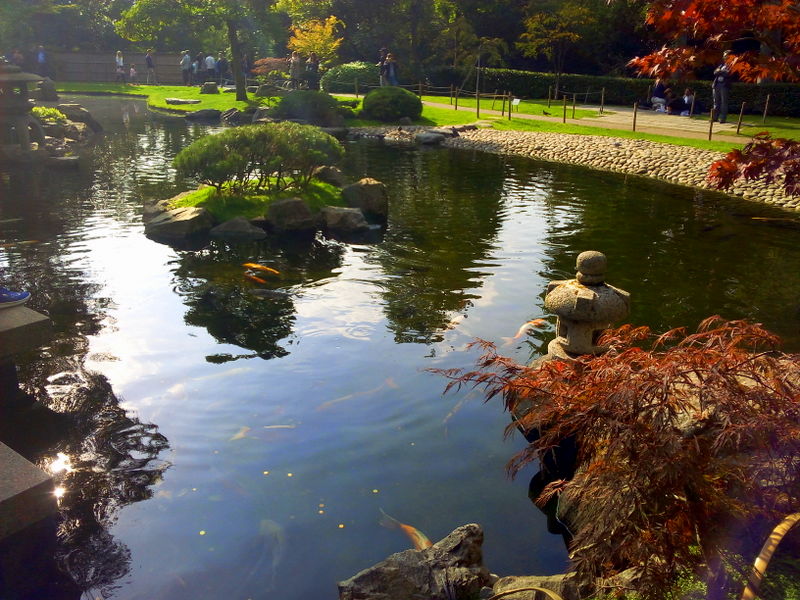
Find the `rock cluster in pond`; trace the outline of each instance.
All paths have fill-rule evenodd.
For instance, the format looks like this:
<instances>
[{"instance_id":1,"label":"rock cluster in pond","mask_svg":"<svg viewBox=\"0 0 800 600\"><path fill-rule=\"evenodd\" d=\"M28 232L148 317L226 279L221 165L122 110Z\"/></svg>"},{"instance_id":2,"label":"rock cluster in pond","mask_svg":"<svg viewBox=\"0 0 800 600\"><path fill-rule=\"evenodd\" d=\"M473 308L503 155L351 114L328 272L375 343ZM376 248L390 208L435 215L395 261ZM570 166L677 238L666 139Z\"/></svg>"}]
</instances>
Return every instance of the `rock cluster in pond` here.
<instances>
[{"instance_id":1,"label":"rock cluster in pond","mask_svg":"<svg viewBox=\"0 0 800 600\"><path fill-rule=\"evenodd\" d=\"M320 230L331 236L347 240L371 230L370 220L384 223L388 216L388 194L384 184L370 177L344 187L342 191L347 207L325 207L318 213L314 213L304 199L298 197L282 199L272 203L264 216L256 219L237 217L223 223L217 223L209 212L202 207L170 209L173 204L193 191L183 192L170 199L146 202L143 211L146 235L152 239L168 244L181 245L201 238L210 237L236 242L264 239L270 231L279 234L303 233ZM344 176L338 168L330 166L317 168L316 175L322 180L340 187L344 182Z\"/></svg>"}]
</instances>

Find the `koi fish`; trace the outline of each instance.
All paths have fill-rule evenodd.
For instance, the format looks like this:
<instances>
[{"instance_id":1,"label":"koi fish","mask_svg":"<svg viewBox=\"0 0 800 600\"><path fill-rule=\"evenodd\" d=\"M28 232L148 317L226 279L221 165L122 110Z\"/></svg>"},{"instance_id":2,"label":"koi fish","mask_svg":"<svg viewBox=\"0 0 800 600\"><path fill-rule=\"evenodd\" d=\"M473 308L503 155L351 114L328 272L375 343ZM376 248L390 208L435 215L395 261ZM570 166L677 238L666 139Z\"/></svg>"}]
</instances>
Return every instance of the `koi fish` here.
<instances>
[{"instance_id":1,"label":"koi fish","mask_svg":"<svg viewBox=\"0 0 800 600\"><path fill-rule=\"evenodd\" d=\"M248 274L249 273L244 273L243 276L247 279L256 283L263 284L267 284L266 280L256 276Z\"/></svg>"},{"instance_id":2,"label":"koi fish","mask_svg":"<svg viewBox=\"0 0 800 600\"><path fill-rule=\"evenodd\" d=\"M319 411L324 410L336 404L362 396L368 396L377 393L385 388L396 389L399 387L391 377L387 377L384 383L374 388L360 392L352 393L327 401L318 406L315 410Z\"/></svg>"},{"instance_id":3,"label":"koi fish","mask_svg":"<svg viewBox=\"0 0 800 600\"><path fill-rule=\"evenodd\" d=\"M268 426L263 426L263 429L292 429L296 428L296 425L266 425Z\"/></svg>"},{"instance_id":4,"label":"koi fish","mask_svg":"<svg viewBox=\"0 0 800 600\"><path fill-rule=\"evenodd\" d=\"M247 436L247 432L249 432L251 428L248 426L242 426L238 432L231 437L228 441L233 441L246 438Z\"/></svg>"},{"instance_id":5,"label":"koi fish","mask_svg":"<svg viewBox=\"0 0 800 600\"><path fill-rule=\"evenodd\" d=\"M531 329L545 326L547 322L545 319L539 318L527 322L523 324L512 338L502 338L504 341L506 346L512 344L514 340L519 339Z\"/></svg>"},{"instance_id":6,"label":"koi fish","mask_svg":"<svg viewBox=\"0 0 800 600\"><path fill-rule=\"evenodd\" d=\"M261 271L269 273L276 275L280 275L280 272L272 268L262 265L255 263L248 262L241 265L243 266L252 269Z\"/></svg>"},{"instance_id":7,"label":"koi fish","mask_svg":"<svg viewBox=\"0 0 800 600\"><path fill-rule=\"evenodd\" d=\"M403 523L385 513L382 509L379 509L383 516L379 522L380 525L389 529L400 529L410 539L413 544L415 549L422 550L429 548L433 545L429 538L423 533L415 527Z\"/></svg>"},{"instance_id":8,"label":"koi fish","mask_svg":"<svg viewBox=\"0 0 800 600\"><path fill-rule=\"evenodd\" d=\"M19 246L32 245L40 243L38 240L25 240L23 241L13 242L0 244L0 248L9 248Z\"/></svg>"}]
</instances>

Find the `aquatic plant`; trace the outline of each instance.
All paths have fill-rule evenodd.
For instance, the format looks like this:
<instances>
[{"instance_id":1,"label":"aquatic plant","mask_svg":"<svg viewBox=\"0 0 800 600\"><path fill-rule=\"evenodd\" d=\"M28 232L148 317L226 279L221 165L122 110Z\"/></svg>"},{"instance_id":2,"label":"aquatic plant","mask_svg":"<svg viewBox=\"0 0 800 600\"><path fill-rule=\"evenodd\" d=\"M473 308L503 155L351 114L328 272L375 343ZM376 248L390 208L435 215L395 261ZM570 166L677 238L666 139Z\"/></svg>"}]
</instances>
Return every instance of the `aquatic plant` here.
<instances>
[{"instance_id":1,"label":"aquatic plant","mask_svg":"<svg viewBox=\"0 0 800 600\"><path fill-rule=\"evenodd\" d=\"M753 556L775 520L800 508L800 356L779 352L779 338L756 324L710 317L690 336L681 327L657 337L646 327L623 326L604 335L600 342L611 348L605 355L581 357L573 361L553 361L529 368L497 354L492 343L476 342L485 351L475 371L439 371L450 379L447 390L465 385L484 388L487 399L501 397L507 410L518 417L506 431L539 432L539 437L508 462L512 476L529 463L539 461L566 439L574 439L578 447L577 470L573 479L552 481L535 500L541 506L556 495L568 509L572 538L570 559L580 578L590 584L632 567L638 572L637 590L645 598L661 597L685 572L697 572L707 580L708 597L721 597L730 582L724 556Z\"/></svg>"},{"instance_id":2,"label":"aquatic plant","mask_svg":"<svg viewBox=\"0 0 800 600\"><path fill-rule=\"evenodd\" d=\"M246 195L266 192L275 193L288 189L304 190L308 186L315 168L338 161L343 154L343 149L336 139L315 127L288 122L230 128L220 133L200 138L177 154L173 163L181 175L196 178L201 182L216 188L218 194Z\"/></svg>"}]
</instances>

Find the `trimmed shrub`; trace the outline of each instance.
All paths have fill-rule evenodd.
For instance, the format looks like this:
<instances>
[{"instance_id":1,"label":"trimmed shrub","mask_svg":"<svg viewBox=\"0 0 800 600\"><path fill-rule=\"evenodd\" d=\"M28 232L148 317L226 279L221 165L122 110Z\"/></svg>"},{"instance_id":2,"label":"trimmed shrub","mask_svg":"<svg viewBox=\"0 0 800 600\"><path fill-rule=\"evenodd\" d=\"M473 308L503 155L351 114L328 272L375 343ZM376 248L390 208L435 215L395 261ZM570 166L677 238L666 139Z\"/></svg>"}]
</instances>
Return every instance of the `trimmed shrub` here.
<instances>
[{"instance_id":1,"label":"trimmed shrub","mask_svg":"<svg viewBox=\"0 0 800 600\"><path fill-rule=\"evenodd\" d=\"M39 106L34 106L31 111L33 115L42 122L52 123L56 124L65 125L68 119L65 114L56 108Z\"/></svg>"},{"instance_id":2,"label":"trimmed shrub","mask_svg":"<svg viewBox=\"0 0 800 600\"><path fill-rule=\"evenodd\" d=\"M362 115L369 118L387 122L407 117L413 120L420 117L422 110L422 102L416 95L409 91L399 87L388 86L375 89L368 93L363 102Z\"/></svg>"},{"instance_id":3,"label":"trimmed shrub","mask_svg":"<svg viewBox=\"0 0 800 600\"><path fill-rule=\"evenodd\" d=\"M576 94L578 100L599 104L601 91L604 87L606 104L631 105L636 101L643 102L647 100L647 90L655 84L653 79L598 76L571 74L561 74L559 89L569 95ZM774 116L800 116L800 95L797 84L783 83L769 83L757 84L734 83L730 93L729 107L738 109L742 102L747 102L748 111L760 112L764 110L767 95L770 95L768 114ZM523 98L547 98L549 89L555 87L555 74L505 69L486 68L482 70L482 90L507 90ZM428 75L432 85L447 86L452 85L459 86L465 81L466 71L449 67L437 67L429 70ZM705 107L711 107L711 81L693 80L674 83L676 93L680 95L685 87L692 87ZM465 86L474 93L474 74Z\"/></svg>"},{"instance_id":4,"label":"trimmed shrub","mask_svg":"<svg viewBox=\"0 0 800 600\"><path fill-rule=\"evenodd\" d=\"M321 126L337 126L341 124L341 118L338 111L339 106L336 100L324 92L307 90L295 90L283 97L271 112L274 117L285 119L300 119Z\"/></svg>"},{"instance_id":5,"label":"trimmed shrub","mask_svg":"<svg viewBox=\"0 0 800 600\"><path fill-rule=\"evenodd\" d=\"M337 162L343 154L343 148L336 139L313 126L284 122L238 127L200 138L177 154L173 164L181 175L196 178L201 182L231 194L252 194L262 192L278 192L291 188L305 190L316 167Z\"/></svg>"},{"instance_id":6,"label":"trimmed shrub","mask_svg":"<svg viewBox=\"0 0 800 600\"><path fill-rule=\"evenodd\" d=\"M354 93L355 89L356 80L362 92L371 87L377 87L379 84L379 69L377 65L365 62L351 62L334 67L325 73L322 77L320 83L321 89L329 93Z\"/></svg>"}]
</instances>

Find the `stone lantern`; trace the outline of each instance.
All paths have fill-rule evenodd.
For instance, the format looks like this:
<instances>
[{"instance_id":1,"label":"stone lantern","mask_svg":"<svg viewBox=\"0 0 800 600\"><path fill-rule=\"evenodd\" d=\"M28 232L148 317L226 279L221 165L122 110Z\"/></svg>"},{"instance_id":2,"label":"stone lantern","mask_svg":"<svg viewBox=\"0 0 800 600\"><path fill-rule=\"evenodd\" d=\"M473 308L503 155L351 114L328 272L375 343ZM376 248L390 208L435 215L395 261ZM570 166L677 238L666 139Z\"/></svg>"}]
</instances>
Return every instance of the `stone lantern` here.
<instances>
[{"instance_id":1,"label":"stone lantern","mask_svg":"<svg viewBox=\"0 0 800 600\"><path fill-rule=\"evenodd\" d=\"M603 331L629 314L630 308L630 293L604 283L607 261L603 253L595 251L586 251L578 255L576 264L577 272L575 279L549 282L544 306L547 310L557 315L556 338L548 344L548 358L570 359L585 354L597 355L605 351L604 347L597 345L597 341Z\"/></svg>"},{"instance_id":2,"label":"stone lantern","mask_svg":"<svg viewBox=\"0 0 800 600\"><path fill-rule=\"evenodd\" d=\"M44 133L40 124L31 114L32 104L27 87L29 83L43 81L42 77L33 74L22 72L20 68L5 62L0 62L0 129L1 143L5 146L18 146L22 151L29 152L31 139L41 144L44 142Z\"/></svg>"}]
</instances>

